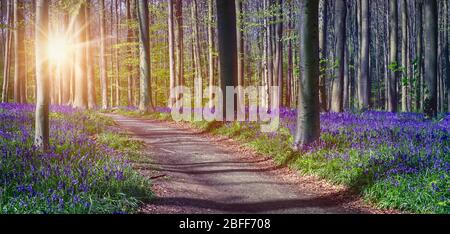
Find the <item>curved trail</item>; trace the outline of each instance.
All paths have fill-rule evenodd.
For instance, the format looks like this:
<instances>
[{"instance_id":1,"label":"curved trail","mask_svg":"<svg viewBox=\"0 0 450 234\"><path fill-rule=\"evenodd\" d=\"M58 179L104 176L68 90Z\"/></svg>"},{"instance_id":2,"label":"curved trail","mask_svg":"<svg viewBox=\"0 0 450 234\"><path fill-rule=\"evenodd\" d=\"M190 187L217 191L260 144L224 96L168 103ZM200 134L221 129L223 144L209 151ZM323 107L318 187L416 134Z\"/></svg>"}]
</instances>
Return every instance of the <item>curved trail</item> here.
<instances>
[{"instance_id":1,"label":"curved trail","mask_svg":"<svg viewBox=\"0 0 450 234\"><path fill-rule=\"evenodd\" d=\"M218 144L201 134L163 122L152 120L146 120L115 115L108 115L116 121L120 130L145 143L145 152L150 159L145 162L139 162L136 166L143 174L152 178L153 188L157 198L151 203L142 208L142 212L147 213L289 213L299 214L318 213L365 213L364 209L354 208L345 205L352 202L347 199L337 199L341 192L322 193L319 189L308 189L315 186L315 182L308 184L294 182L286 179L277 172L284 169L275 166L266 158L254 156L248 156L227 146L226 141ZM292 174L291 177L300 177Z\"/></svg>"}]
</instances>

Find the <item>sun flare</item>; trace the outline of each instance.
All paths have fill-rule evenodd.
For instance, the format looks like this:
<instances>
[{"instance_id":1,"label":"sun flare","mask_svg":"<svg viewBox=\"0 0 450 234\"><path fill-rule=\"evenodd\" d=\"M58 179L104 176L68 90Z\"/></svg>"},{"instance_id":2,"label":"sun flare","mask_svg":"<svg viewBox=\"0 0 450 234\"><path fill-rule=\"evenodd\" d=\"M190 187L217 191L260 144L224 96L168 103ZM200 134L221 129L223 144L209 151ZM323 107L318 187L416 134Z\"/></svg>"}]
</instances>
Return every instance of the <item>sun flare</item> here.
<instances>
[{"instance_id":1,"label":"sun flare","mask_svg":"<svg viewBox=\"0 0 450 234\"><path fill-rule=\"evenodd\" d=\"M48 50L48 58L51 63L56 64L60 64L64 62L68 57L68 53L69 55L72 47L68 40L65 36L61 35L54 35L49 39Z\"/></svg>"}]
</instances>

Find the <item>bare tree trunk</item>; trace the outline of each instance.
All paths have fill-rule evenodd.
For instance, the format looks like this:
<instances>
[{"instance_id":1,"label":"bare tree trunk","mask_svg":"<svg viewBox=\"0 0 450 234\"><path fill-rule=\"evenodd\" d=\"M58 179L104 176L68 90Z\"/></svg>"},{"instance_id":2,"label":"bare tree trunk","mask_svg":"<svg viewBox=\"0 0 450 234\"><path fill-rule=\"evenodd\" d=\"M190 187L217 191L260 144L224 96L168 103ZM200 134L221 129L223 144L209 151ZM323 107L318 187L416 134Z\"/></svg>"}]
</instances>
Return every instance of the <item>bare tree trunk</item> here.
<instances>
[{"instance_id":1,"label":"bare tree trunk","mask_svg":"<svg viewBox=\"0 0 450 234\"><path fill-rule=\"evenodd\" d=\"M276 36L275 35L276 40L275 49L276 53L275 54L275 67L278 89L278 94L280 98L281 105L283 105L283 95L284 97L283 88L283 0L277 0L278 3L277 22L275 26Z\"/></svg>"},{"instance_id":2,"label":"bare tree trunk","mask_svg":"<svg viewBox=\"0 0 450 234\"><path fill-rule=\"evenodd\" d=\"M86 17L85 18L86 9L85 11L86 5L84 2L79 3L77 15L75 22L75 28L79 31L79 35L77 36L78 44L82 46L76 50L75 55L75 84L74 82L75 90L75 94L74 107L84 109L88 109L87 90L87 74L86 53L86 49L85 45L86 41L86 30L85 23Z\"/></svg>"},{"instance_id":3,"label":"bare tree trunk","mask_svg":"<svg viewBox=\"0 0 450 234\"><path fill-rule=\"evenodd\" d=\"M100 5L99 3L100 9L99 8L100 18L100 73L101 87L102 105L102 109L107 109L109 105L108 102L108 88L107 67L105 55L105 39L106 41L105 34L105 2L104 0L100 0Z\"/></svg>"},{"instance_id":4,"label":"bare tree trunk","mask_svg":"<svg viewBox=\"0 0 450 234\"><path fill-rule=\"evenodd\" d=\"M208 43L209 51L208 55L209 65L209 99L212 100L214 99L214 88L213 90L214 82L214 77L215 73L214 66L215 61L214 60L214 32L213 25L214 21L213 16L213 8L214 0L209 0L208 3ZM210 105L211 110L214 106L214 104L211 100Z\"/></svg>"},{"instance_id":5,"label":"bare tree trunk","mask_svg":"<svg viewBox=\"0 0 450 234\"><path fill-rule=\"evenodd\" d=\"M96 109L95 81L93 54L93 47L92 43L88 43L92 41L91 36L91 30L92 24L90 18L90 9L92 2L91 0L86 0L85 16L87 25L85 26L86 28L86 55L87 77L87 84L88 108L91 109Z\"/></svg>"},{"instance_id":6,"label":"bare tree trunk","mask_svg":"<svg viewBox=\"0 0 450 234\"><path fill-rule=\"evenodd\" d=\"M120 48L118 47L116 48L115 49L115 95L116 106L120 106L120 95L121 97L120 88L120 67L119 58L120 54L119 52ZM119 45L120 31L119 25L121 24L120 19L120 8L119 10L120 5L119 0L115 0L115 14L116 18L115 27L116 32L115 43L117 45Z\"/></svg>"},{"instance_id":7,"label":"bare tree trunk","mask_svg":"<svg viewBox=\"0 0 450 234\"><path fill-rule=\"evenodd\" d=\"M9 27L5 29L6 33L5 40L6 38L4 49L4 60L3 75L2 96L2 103L9 101L8 100L8 87L10 75L11 57L11 47L12 35L11 30ZM11 10L12 6L10 1L8 1L6 5L7 9L6 7L7 24L10 25L12 24L11 14Z\"/></svg>"},{"instance_id":8,"label":"bare tree trunk","mask_svg":"<svg viewBox=\"0 0 450 234\"><path fill-rule=\"evenodd\" d=\"M175 59L175 41L174 14L174 0L168 0L168 28L169 36L168 34L169 46L169 58L170 80L170 94L168 106L172 108L175 102L175 93L173 93L174 90L176 86L176 80Z\"/></svg>"},{"instance_id":9,"label":"bare tree trunk","mask_svg":"<svg viewBox=\"0 0 450 234\"><path fill-rule=\"evenodd\" d=\"M425 62L425 80L427 84L427 88L428 92L425 93L425 106L424 110L426 114L430 117L435 117L437 114L437 58L438 28L438 21L437 0L428 0L424 2L424 9L425 19L424 26Z\"/></svg>"},{"instance_id":10,"label":"bare tree trunk","mask_svg":"<svg viewBox=\"0 0 450 234\"><path fill-rule=\"evenodd\" d=\"M298 108L297 125L294 144L295 144L294 150L298 150L300 146L308 145L319 139L320 135L320 118L319 95L319 55L318 20L318 1L304 0L300 0L299 35L305 35L300 38L300 54L302 54L302 58L300 61L300 69L301 73L299 79L299 87Z\"/></svg>"},{"instance_id":11,"label":"bare tree trunk","mask_svg":"<svg viewBox=\"0 0 450 234\"><path fill-rule=\"evenodd\" d=\"M389 104L388 110L391 112L397 112L397 84L396 86L397 78L397 68L393 65L398 64L397 54L397 35L398 15L397 0L389 0L390 5L389 9L390 15L389 19L390 29L390 66L394 69L391 74L389 81L389 94L388 98L389 100L388 104Z\"/></svg>"},{"instance_id":12,"label":"bare tree trunk","mask_svg":"<svg viewBox=\"0 0 450 234\"><path fill-rule=\"evenodd\" d=\"M47 38L48 32L48 7L49 5L47 0L37 0L36 13L36 42L35 50L36 66L36 84L37 92L36 99L35 132L35 145L42 150L47 151L49 144L49 109L48 96L49 94L47 90L49 78L48 73L48 61L45 59L47 51L46 50L48 42Z\"/></svg>"},{"instance_id":13,"label":"bare tree trunk","mask_svg":"<svg viewBox=\"0 0 450 234\"><path fill-rule=\"evenodd\" d=\"M244 57L245 57L244 47L244 43L243 30L244 30L243 23L243 1L241 0L235 0L236 14L236 21L237 49L237 86L244 87L245 85L244 77L245 71ZM242 90L239 90L237 96L239 105L245 105L244 101L243 96Z\"/></svg>"},{"instance_id":14,"label":"bare tree trunk","mask_svg":"<svg viewBox=\"0 0 450 234\"><path fill-rule=\"evenodd\" d=\"M229 106L234 105L234 111L236 108L234 95L230 96L226 95L226 87L237 87L237 62L237 52L236 10L235 1L223 0L216 0L217 10L218 39L220 65L219 69L221 74L221 86L223 94L223 101L222 106L224 120L227 115L227 110L230 110Z\"/></svg>"},{"instance_id":15,"label":"bare tree trunk","mask_svg":"<svg viewBox=\"0 0 450 234\"><path fill-rule=\"evenodd\" d=\"M128 106L133 106L134 101L133 100L134 95L133 94L133 67L131 64L127 64L126 69L127 67L127 93L128 99L127 97L128 102ZM131 13L131 0L126 0L126 7L127 27L127 43L130 44L132 43L132 39L133 33L130 25L131 23L132 18ZM129 58L133 58L133 54L131 51L133 47L131 46L127 46L128 48L127 47L128 52L127 53Z\"/></svg>"},{"instance_id":16,"label":"bare tree trunk","mask_svg":"<svg viewBox=\"0 0 450 234\"><path fill-rule=\"evenodd\" d=\"M336 17L335 21L336 39L336 51L335 53L337 65L335 71L335 77L333 81L332 99L331 112L343 112L344 76L345 49L346 31L346 8L344 0L336 0L335 3L335 13Z\"/></svg>"},{"instance_id":17,"label":"bare tree trunk","mask_svg":"<svg viewBox=\"0 0 450 234\"><path fill-rule=\"evenodd\" d=\"M139 110L144 113L148 112L152 112L154 109L152 105L151 87L150 72L150 56L149 33L149 23L148 0L138 0L138 6L139 28L139 33L140 55L140 101Z\"/></svg>"},{"instance_id":18,"label":"bare tree trunk","mask_svg":"<svg viewBox=\"0 0 450 234\"><path fill-rule=\"evenodd\" d=\"M191 7L192 15L192 19L194 24L193 29L193 37L194 41L193 46L194 46L195 64L196 78L202 81L203 81L202 69L201 56L201 51L199 31L198 22L198 11L197 0L193 0L192 3L192 9Z\"/></svg>"},{"instance_id":19,"label":"bare tree trunk","mask_svg":"<svg viewBox=\"0 0 450 234\"><path fill-rule=\"evenodd\" d=\"M184 43L183 34L183 23L182 4L183 4L181 0L175 0L175 15L177 22L177 62L177 85L180 86L184 86L184 65L183 52L184 48L183 43ZM182 98L180 94L177 98L178 99Z\"/></svg>"},{"instance_id":20,"label":"bare tree trunk","mask_svg":"<svg viewBox=\"0 0 450 234\"><path fill-rule=\"evenodd\" d=\"M402 90L402 111L405 112L409 112L407 102L408 98L408 89L409 77L407 63L408 37L408 13L407 0L402 0L401 6L402 16L402 78L401 82Z\"/></svg>"},{"instance_id":21,"label":"bare tree trunk","mask_svg":"<svg viewBox=\"0 0 450 234\"><path fill-rule=\"evenodd\" d=\"M25 103L26 101L24 96L23 83L25 80L25 42L24 38L25 28L24 19L24 15L23 11L24 7L23 1L19 0L14 0L14 48L15 54L14 59L15 63L14 74L14 102L19 103Z\"/></svg>"},{"instance_id":22,"label":"bare tree trunk","mask_svg":"<svg viewBox=\"0 0 450 234\"><path fill-rule=\"evenodd\" d=\"M326 80L327 56L327 51L328 19L328 0L320 0L320 6L322 14L322 18L320 22L319 40L320 54L320 67L319 90L319 94L321 111L325 113L328 109L328 106L326 86Z\"/></svg>"},{"instance_id":23,"label":"bare tree trunk","mask_svg":"<svg viewBox=\"0 0 450 234\"><path fill-rule=\"evenodd\" d=\"M369 14L370 14L369 10L370 6L369 0L361 0L361 57L360 55L361 63L361 71L359 79L359 88L358 86L360 107L362 109L366 109L370 107L371 85L370 74L370 53L369 55L370 47L369 43L370 41L370 19Z\"/></svg>"}]
</instances>

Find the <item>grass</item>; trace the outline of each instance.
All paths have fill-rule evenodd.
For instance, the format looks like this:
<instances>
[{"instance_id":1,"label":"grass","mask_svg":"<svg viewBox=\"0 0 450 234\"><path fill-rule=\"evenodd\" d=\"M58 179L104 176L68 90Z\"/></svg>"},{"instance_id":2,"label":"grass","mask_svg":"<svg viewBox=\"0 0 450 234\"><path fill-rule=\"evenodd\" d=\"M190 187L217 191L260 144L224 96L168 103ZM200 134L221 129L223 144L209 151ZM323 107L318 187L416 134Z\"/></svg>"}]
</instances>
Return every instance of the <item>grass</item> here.
<instances>
[{"instance_id":1,"label":"grass","mask_svg":"<svg viewBox=\"0 0 450 234\"><path fill-rule=\"evenodd\" d=\"M0 213L29 214L87 214L110 213L133 213L137 211L140 205L152 199L151 182L134 170L129 162L136 155L140 148L140 143L129 139L125 136L109 131L109 126L114 123L111 119L93 112L84 112L69 110L61 110L52 111L50 123L51 128L50 151L42 152L33 147L34 112L33 106L17 106L2 104L0 108L0 149L3 156L0 160L0 181L2 185L0 189Z\"/></svg>"}]
</instances>

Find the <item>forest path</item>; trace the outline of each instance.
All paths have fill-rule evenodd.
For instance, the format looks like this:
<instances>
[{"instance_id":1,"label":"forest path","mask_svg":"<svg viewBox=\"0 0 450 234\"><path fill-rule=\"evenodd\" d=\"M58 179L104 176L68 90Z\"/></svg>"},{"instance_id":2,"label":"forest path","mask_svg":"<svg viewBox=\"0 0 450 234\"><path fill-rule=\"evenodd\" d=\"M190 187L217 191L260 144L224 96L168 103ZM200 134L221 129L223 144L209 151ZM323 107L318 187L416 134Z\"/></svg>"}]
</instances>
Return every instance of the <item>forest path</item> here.
<instances>
[{"instance_id":1,"label":"forest path","mask_svg":"<svg viewBox=\"0 0 450 234\"><path fill-rule=\"evenodd\" d=\"M115 120L118 125L119 129L132 137L145 143L145 151L149 158L143 162L137 163L136 167L145 175L151 177L156 199L142 208L141 213L176 213L180 214L200 213L204 214L215 213L292 213L297 214L320 213L368 213L368 209L355 207L354 203L357 198L316 179L297 175L293 172L286 168L278 167L269 159L241 149L230 140L212 138L186 128L176 126L172 123L113 115L108 115Z\"/></svg>"}]
</instances>

